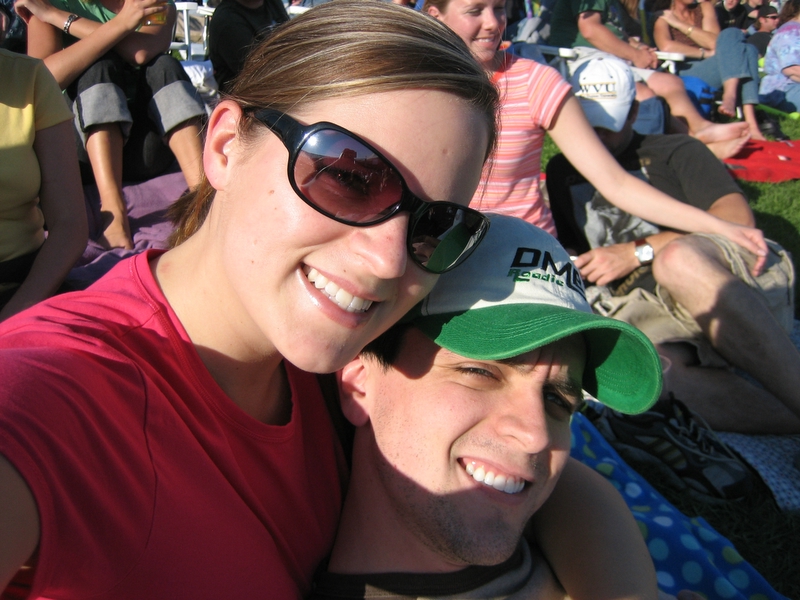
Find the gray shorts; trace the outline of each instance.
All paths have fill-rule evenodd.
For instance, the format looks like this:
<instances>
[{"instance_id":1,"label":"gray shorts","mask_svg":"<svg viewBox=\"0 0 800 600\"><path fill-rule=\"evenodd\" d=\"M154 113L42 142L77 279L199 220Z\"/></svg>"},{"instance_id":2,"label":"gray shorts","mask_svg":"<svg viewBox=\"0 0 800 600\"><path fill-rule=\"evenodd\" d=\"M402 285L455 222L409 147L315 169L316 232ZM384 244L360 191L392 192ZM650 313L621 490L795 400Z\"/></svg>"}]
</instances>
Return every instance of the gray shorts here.
<instances>
[{"instance_id":1,"label":"gray shorts","mask_svg":"<svg viewBox=\"0 0 800 600\"><path fill-rule=\"evenodd\" d=\"M688 342L696 348L700 364L709 367L728 367L728 363L715 351L692 316L679 304L674 301L667 290L657 285L654 294L638 288L623 296L615 297L605 293L598 293L593 301L593 307L598 312L626 322L642 330L654 344L674 342ZM721 251L731 272L742 281L759 292L772 313L787 333L792 331L794 320L794 267L789 253L778 244L768 239L769 253L764 271L756 278L751 275L750 268L754 262L754 255L720 235L693 234L711 240Z\"/></svg>"}]
</instances>

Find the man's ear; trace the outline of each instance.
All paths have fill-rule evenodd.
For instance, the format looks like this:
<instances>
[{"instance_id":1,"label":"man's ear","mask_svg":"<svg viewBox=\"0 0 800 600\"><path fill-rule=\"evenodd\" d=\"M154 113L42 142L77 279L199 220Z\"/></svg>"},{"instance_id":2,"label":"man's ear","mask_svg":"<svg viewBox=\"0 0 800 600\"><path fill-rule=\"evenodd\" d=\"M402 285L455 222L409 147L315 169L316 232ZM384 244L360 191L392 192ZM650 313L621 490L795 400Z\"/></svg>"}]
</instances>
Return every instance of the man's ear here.
<instances>
[{"instance_id":1,"label":"man's ear","mask_svg":"<svg viewBox=\"0 0 800 600\"><path fill-rule=\"evenodd\" d=\"M362 357L358 356L345 366L342 370L337 373L337 378L341 407L343 413L350 423L357 427L365 426L369 419L369 415L367 407L367 386L369 369L374 366L366 363Z\"/></svg>"},{"instance_id":2,"label":"man's ear","mask_svg":"<svg viewBox=\"0 0 800 600\"><path fill-rule=\"evenodd\" d=\"M442 16L442 14L436 6L429 6L427 9L427 14L428 14L438 20L441 20Z\"/></svg>"},{"instance_id":3,"label":"man's ear","mask_svg":"<svg viewBox=\"0 0 800 600\"><path fill-rule=\"evenodd\" d=\"M203 163L206 176L212 187L217 190L224 190L230 176L231 158L237 137L238 122L242 115L241 108L235 102L224 100L217 105L209 118L206 130L206 137L203 155Z\"/></svg>"}]
</instances>

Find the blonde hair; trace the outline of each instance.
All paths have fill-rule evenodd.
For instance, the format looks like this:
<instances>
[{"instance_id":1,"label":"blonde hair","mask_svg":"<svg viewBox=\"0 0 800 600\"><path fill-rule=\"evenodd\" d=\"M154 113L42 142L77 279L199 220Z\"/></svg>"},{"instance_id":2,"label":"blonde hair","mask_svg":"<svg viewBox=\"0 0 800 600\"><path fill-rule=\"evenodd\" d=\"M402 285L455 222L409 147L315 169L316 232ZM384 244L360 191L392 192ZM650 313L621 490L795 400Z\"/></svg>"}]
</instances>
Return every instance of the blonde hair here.
<instances>
[{"instance_id":1,"label":"blonde hair","mask_svg":"<svg viewBox=\"0 0 800 600\"><path fill-rule=\"evenodd\" d=\"M378 0L336 0L316 7L278 28L251 51L240 74L234 79L226 96L245 109L239 124L239 136L245 142L267 129L252 117L248 109L269 108L286 112L320 100L407 89L428 89L447 92L462 99L484 116L490 136L485 156L489 156L495 145L499 100L498 93L463 41L446 26L427 16L407 8ZM198 188L178 200L169 211L177 227L171 240L174 246L188 238L202 225L212 204L215 192L204 176Z\"/></svg>"}]
</instances>

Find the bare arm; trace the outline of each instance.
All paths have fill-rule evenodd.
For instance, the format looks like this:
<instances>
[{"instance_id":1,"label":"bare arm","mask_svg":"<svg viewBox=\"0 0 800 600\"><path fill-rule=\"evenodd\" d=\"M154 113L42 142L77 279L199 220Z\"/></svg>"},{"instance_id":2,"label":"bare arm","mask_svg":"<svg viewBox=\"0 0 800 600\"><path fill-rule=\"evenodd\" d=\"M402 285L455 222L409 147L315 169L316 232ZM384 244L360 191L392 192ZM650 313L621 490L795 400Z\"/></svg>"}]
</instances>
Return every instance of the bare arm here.
<instances>
[{"instance_id":1,"label":"bare arm","mask_svg":"<svg viewBox=\"0 0 800 600\"><path fill-rule=\"evenodd\" d=\"M703 12L702 27L693 27L678 19L671 10L665 10L657 20L654 26L654 39L659 50L670 52L678 52L694 58L705 58L713 55L719 30L714 8L707 2L703 2L700 7ZM700 48L673 40L670 27L674 28L688 36ZM700 47L706 51L701 52Z\"/></svg>"},{"instance_id":2,"label":"bare arm","mask_svg":"<svg viewBox=\"0 0 800 600\"><path fill-rule=\"evenodd\" d=\"M169 47L171 24L175 18L173 8L165 25L143 27L142 31L134 33L143 17L163 9L153 6L157 0L126 0L119 14L109 21L103 24L87 19L79 19L73 22L70 28L70 34L78 38L78 42L64 48L62 42L62 29L69 13L55 8L45 0L17 0L15 8L28 25L28 54L43 60L63 90L98 59L112 49L118 52L122 58L133 64L144 64Z\"/></svg>"},{"instance_id":3,"label":"bare arm","mask_svg":"<svg viewBox=\"0 0 800 600\"><path fill-rule=\"evenodd\" d=\"M781 73L793 81L800 83L800 65L794 65L789 67L783 68Z\"/></svg>"},{"instance_id":4,"label":"bare arm","mask_svg":"<svg viewBox=\"0 0 800 600\"><path fill-rule=\"evenodd\" d=\"M48 236L41 248L26 279L14 295L0 312L0 321L52 295L58 288L85 248L88 236L88 229L71 121L67 121L37 132L33 147L41 168L42 180L39 196L40 205L48 231Z\"/></svg>"},{"instance_id":5,"label":"bare arm","mask_svg":"<svg viewBox=\"0 0 800 600\"><path fill-rule=\"evenodd\" d=\"M618 38L602 23L601 14L595 11L588 11L578 15L578 27L581 34L596 48L614 55L620 58L631 61L636 67L645 68L656 68L658 61L653 50L645 45L634 46Z\"/></svg>"},{"instance_id":6,"label":"bare arm","mask_svg":"<svg viewBox=\"0 0 800 600\"><path fill-rule=\"evenodd\" d=\"M30 558L39 542L40 530L38 513L35 501L25 481L12 465L0 454L0 590L4 589L22 565Z\"/></svg>"},{"instance_id":7,"label":"bare arm","mask_svg":"<svg viewBox=\"0 0 800 600\"><path fill-rule=\"evenodd\" d=\"M643 599L656 600L658 596L655 569L640 531L630 511L617 491L601 476L590 468L570 458L552 494L533 518L533 535L570 597L577 600Z\"/></svg>"},{"instance_id":8,"label":"bare arm","mask_svg":"<svg viewBox=\"0 0 800 600\"><path fill-rule=\"evenodd\" d=\"M626 276L641 265L635 255L635 242L627 242L593 249L577 257L574 261L583 278L596 285L606 285L611 282ZM652 246L656 254L671 241L682 235L671 231L665 231L645 238L648 243Z\"/></svg>"},{"instance_id":9,"label":"bare arm","mask_svg":"<svg viewBox=\"0 0 800 600\"><path fill-rule=\"evenodd\" d=\"M714 202L708 210L709 213L719 218L732 223L751 227L755 225L755 219L749 204L744 196L739 193L732 193L721 197Z\"/></svg>"},{"instance_id":10,"label":"bare arm","mask_svg":"<svg viewBox=\"0 0 800 600\"><path fill-rule=\"evenodd\" d=\"M626 172L606 149L589 124L577 100L571 95L563 105L550 132L551 137L567 158L590 183L610 202L621 209L650 222L681 231L719 234L724 236L760 257L766 257L767 249L762 232L751 225L746 227L717 218L712 214L676 200Z\"/></svg>"}]
</instances>

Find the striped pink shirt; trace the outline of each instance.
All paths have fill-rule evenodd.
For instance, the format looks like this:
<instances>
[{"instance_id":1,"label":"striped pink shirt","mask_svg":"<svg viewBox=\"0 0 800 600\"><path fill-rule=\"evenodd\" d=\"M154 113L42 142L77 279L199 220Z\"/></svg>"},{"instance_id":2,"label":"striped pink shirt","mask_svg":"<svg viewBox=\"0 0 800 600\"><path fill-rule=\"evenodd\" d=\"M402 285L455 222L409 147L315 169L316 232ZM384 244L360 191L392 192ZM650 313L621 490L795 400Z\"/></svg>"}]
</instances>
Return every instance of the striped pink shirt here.
<instances>
[{"instance_id":1,"label":"striped pink shirt","mask_svg":"<svg viewBox=\"0 0 800 600\"><path fill-rule=\"evenodd\" d=\"M501 73L497 84L501 94L502 102L498 143L495 153L487 164L489 175L487 180L485 168L481 182L471 203L472 207L483 211L507 214L519 217L555 235L556 231L551 212L541 197L539 185L541 166L541 154L546 130L550 128L571 87L554 68L508 54L506 59L505 70Z\"/></svg>"}]
</instances>

